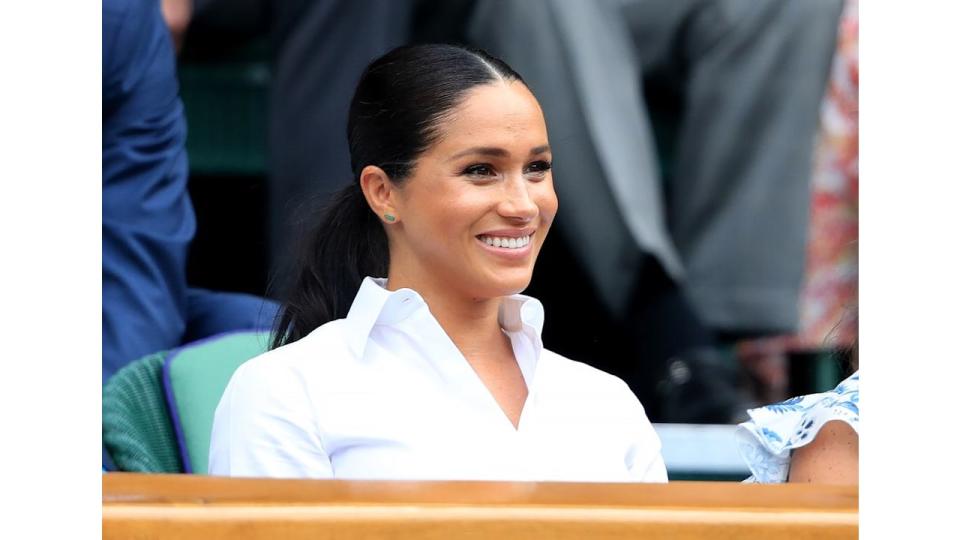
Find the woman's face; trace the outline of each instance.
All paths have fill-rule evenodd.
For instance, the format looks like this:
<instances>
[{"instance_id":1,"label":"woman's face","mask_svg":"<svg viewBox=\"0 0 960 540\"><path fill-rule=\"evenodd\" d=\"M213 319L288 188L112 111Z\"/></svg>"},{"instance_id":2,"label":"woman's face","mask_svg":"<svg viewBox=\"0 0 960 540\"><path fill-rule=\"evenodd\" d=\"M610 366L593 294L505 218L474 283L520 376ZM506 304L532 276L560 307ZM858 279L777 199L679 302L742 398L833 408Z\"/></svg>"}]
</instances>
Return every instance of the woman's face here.
<instances>
[{"instance_id":1,"label":"woman's face","mask_svg":"<svg viewBox=\"0 0 960 540\"><path fill-rule=\"evenodd\" d=\"M535 261L557 210L558 204L552 181L551 158L544 118L536 100L524 84L516 82L481 85L471 90L449 119L442 121L440 137L418 160L411 174L399 189L396 208L400 217L392 236L391 274L396 270L413 282L433 281L428 285L454 291L477 299L491 298L520 292L529 285Z\"/></svg>"}]
</instances>

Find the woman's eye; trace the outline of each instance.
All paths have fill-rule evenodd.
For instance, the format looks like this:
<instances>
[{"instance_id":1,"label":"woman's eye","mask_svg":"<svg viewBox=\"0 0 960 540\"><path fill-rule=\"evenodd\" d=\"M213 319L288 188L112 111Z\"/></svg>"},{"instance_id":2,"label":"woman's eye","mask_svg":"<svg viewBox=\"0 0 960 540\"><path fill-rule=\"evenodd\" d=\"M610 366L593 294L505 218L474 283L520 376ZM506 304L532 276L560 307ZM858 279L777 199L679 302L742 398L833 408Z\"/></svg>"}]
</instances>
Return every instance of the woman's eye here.
<instances>
[{"instance_id":1,"label":"woman's eye","mask_svg":"<svg viewBox=\"0 0 960 540\"><path fill-rule=\"evenodd\" d=\"M524 172L526 173L543 176L542 175L551 169L552 165L551 163L543 160L539 160L529 164Z\"/></svg>"},{"instance_id":2,"label":"woman's eye","mask_svg":"<svg viewBox=\"0 0 960 540\"><path fill-rule=\"evenodd\" d=\"M463 172L463 174L474 176L491 176L495 174L493 169L491 166L484 164L476 164L467 167Z\"/></svg>"}]
</instances>

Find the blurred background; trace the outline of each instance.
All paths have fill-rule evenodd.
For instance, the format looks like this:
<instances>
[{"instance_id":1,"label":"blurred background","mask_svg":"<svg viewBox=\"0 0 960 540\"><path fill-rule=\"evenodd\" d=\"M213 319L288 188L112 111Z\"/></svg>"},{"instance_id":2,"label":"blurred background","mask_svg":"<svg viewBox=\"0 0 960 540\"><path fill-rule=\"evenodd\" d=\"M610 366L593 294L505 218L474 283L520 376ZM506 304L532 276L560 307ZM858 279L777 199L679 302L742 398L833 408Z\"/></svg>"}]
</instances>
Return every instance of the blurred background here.
<instances>
[{"instance_id":1,"label":"blurred background","mask_svg":"<svg viewBox=\"0 0 960 540\"><path fill-rule=\"evenodd\" d=\"M547 312L542 339L551 350L621 376L637 394L653 422L664 424L732 424L745 420L747 408L832 388L850 372L849 356L857 336L858 141L858 10L856 0L147 0L159 2L176 56L176 73L186 121L187 191L197 225L186 249L185 279L189 288L276 298L283 286L297 219L352 179L346 143L346 111L357 80L367 63L395 46L409 43L448 42L480 47L505 60L524 77L545 111L554 157L554 179L561 210L527 293L541 299Z\"/></svg>"}]
</instances>

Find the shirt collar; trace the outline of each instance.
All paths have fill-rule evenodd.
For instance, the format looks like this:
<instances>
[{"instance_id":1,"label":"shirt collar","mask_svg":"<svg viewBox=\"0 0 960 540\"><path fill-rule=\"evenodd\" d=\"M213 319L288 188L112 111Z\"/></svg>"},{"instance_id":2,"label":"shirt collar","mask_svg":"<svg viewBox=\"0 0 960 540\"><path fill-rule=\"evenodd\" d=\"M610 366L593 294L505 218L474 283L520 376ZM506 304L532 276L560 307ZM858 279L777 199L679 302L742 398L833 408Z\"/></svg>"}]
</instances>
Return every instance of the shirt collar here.
<instances>
[{"instance_id":1,"label":"shirt collar","mask_svg":"<svg viewBox=\"0 0 960 540\"><path fill-rule=\"evenodd\" d=\"M348 313L346 320L348 345L357 357L362 359L371 330L377 324L390 324L398 322L426 304L422 297L414 290L407 288L390 291L385 288L386 278L365 277ZM520 294L503 297L498 315L499 325L508 332L522 332L528 335L536 347L537 357L542 347L541 335L544 319L544 310L540 301L532 297Z\"/></svg>"}]
</instances>

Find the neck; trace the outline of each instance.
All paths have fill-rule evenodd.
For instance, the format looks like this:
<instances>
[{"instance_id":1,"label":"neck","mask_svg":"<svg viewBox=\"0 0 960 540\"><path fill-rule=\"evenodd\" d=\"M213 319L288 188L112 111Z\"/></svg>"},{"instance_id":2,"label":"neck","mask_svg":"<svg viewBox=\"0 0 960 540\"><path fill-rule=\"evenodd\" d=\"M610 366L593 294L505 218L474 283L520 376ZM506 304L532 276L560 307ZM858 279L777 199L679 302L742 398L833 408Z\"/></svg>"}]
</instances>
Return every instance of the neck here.
<instances>
[{"instance_id":1,"label":"neck","mask_svg":"<svg viewBox=\"0 0 960 540\"><path fill-rule=\"evenodd\" d=\"M402 288L411 288L423 297L431 312L445 332L467 359L479 356L485 356L509 343L509 338L503 334L498 320L501 298L479 299L468 296L444 286L424 280L412 280L401 274L390 271L386 288L392 291Z\"/></svg>"}]
</instances>

